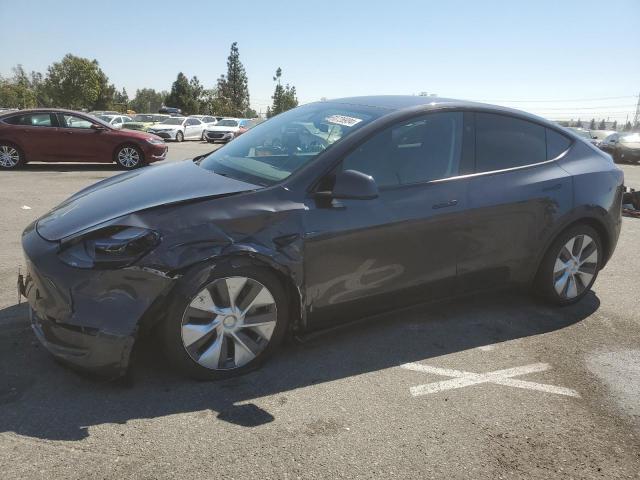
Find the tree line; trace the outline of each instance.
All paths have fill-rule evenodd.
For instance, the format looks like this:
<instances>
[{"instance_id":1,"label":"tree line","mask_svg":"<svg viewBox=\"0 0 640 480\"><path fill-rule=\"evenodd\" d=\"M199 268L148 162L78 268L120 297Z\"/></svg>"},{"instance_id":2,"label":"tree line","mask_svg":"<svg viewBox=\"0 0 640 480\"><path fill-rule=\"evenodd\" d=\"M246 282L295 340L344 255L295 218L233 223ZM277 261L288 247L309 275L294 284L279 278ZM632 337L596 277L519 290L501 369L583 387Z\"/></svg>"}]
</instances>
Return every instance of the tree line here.
<instances>
[{"instance_id":1,"label":"tree line","mask_svg":"<svg viewBox=\"0 0 640 480\"><path fill-rule=\"evenodd\" d=\"M613 121L609 127L609 122L606 122L604 118L599 121L593 118L589 121L584 122L579 119L576 121L571 121L567 122L567 126L581 128L587 128L590 130L605 130L609 129L614 130L618 130L618 124L617 120ZM633 127L632 123L628 120L625 125L622 127L622 131L631 131Z\"/></svg>"},{"instance_id":2,"label":"tree line","mask_svg":"<svg viewBox=\"0 0 640 480\"><path fill-rule=\"evenodd\" d=\"M183 72L179 72L169 91L157 91L151 88L138 89L131 100L125 88L118 90L100 67L98 61L67 54L58 62L51 63L45 74L34 71L27 73L21 64L14 67L12 77L0 77L0 107L11 108L62 107L77 110L133 110L137 112L156 112L163 106L177 107L187 114L204 114L241 117L255 117L258 113L251 108L247 74L240 58L237 42L233 42L227 61L227 73L220 76L212 89L206 89L195 75L189 79ZM288 84L283 87L281 83L282 69L278 68L273 79L276 84L272 98L273 103L267 110L268 117L275 115L298 105L295 87Z\"/></svg>"}]
</instances>

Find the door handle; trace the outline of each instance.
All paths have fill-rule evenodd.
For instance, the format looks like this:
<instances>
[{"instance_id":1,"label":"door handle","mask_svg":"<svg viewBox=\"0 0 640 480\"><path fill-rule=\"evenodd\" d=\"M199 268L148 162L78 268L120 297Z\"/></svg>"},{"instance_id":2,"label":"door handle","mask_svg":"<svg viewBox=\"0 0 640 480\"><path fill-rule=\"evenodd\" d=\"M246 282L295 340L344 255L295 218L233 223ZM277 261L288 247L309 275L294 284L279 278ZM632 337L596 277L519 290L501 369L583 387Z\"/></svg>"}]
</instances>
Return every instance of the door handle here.
<instances>
[{"instance_id":1,"label":"door handle","mask_svg":"<svg viewBox=\"0 0 640 480\"><path fill-rule=\"evenodd\" d=\"M437 203L439 204L435 204L431 207L434 209L437 209L449 207L457 205L458 201L454 199L447 202Z\"/></svg>"},{"instance_id":2,"label":"door handle","mask_svg":"<svg viewBox=\"0 0 640 480\"><path fill-rule=\"evenodd\" d=\"M73 132L71 131L65 131L65 133L69 135L73 134Z\"/></svg>"}]
</instances>

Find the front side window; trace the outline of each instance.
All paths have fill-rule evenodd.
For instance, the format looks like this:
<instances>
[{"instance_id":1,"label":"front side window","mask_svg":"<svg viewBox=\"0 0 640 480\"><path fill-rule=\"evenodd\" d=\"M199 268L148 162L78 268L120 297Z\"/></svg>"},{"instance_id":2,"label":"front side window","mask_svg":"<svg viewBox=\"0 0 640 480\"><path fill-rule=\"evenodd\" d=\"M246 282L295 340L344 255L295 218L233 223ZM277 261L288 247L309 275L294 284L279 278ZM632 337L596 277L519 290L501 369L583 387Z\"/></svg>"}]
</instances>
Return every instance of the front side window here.
<instances>
[{"instance_id":1,"label":"front side window","mask_svg":"<svg viewBox=\"0 0 640 480\"><path fill-rule=\"evenodd\" d=\"M481 113L475 113L475 138L476 172L485 172L506 169L543 162L547 159L545 128L540 125L513 117L499 114Z\"/></svg>"},{"instance_id":2,"label":"front side window","mask_svg":"<svg viewBox=\"0 0 640 480\"><path fill-rule=\"evenodd\" d=\"M347 156L342 163L343 170L351 169L371 175L380 187L418 183L447 178L458 175L462 150L463 112L440 112L426 115L400 123L376 134Z\"/></svg>"},{"instance_id":3,"label":"front side window","mask_svg":"<svg viewBox=\"0 0 640 480\"><path fill-rule=\"evenodd\" d=\"M320 102L296 108L280 114L247 131L222 148L212 153L200 162L201 167L219 174L259 185L271 185L287 178L294 172L305 166L334 144L388 111L372 107L351 105L328 102ZM237 126L237 120L226 120L219 121L218 126L223 126L228 122L234 124L229 126Z\"/></svg>"},{"instance_id":4,"label":"front side window","mask_svg":"<svg viewBox=\"0 0 640 480\"><path fill-rule=\"evenodd\" d=\"M65 127L70 128L86 129L90 129L92 125L90 121L81 117L76 116L67 114L62 114L65 126Z\"/></svg>"}]
</instances>

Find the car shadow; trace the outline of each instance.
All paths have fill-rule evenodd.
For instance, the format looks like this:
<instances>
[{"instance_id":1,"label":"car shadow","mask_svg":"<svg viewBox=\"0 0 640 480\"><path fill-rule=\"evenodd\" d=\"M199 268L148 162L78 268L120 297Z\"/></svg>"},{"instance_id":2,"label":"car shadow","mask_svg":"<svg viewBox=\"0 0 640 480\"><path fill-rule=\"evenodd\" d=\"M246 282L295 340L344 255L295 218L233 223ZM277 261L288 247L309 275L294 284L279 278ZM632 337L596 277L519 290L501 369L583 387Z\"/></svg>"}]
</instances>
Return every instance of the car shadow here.
<instances>
[{"instance_id":1,"label":"car shadow","mask_svg":"<svg viewBox=\"0 0 640 480\"><path fill-rule=\"evenodd\" d=\"M32 163L30 162L23 166L20 170L37 172L41 171L46 172L65 172L88 171L123 172L124 170L114 163L50 163L46 162L38 163Z\"/></svg>"},{"instance_id":2,"label":"car shadow","mask_svg":"<svg viewBox=\"0 0 640 480\"><path fill-rule=\"evenodd\" d=\"M212 411L220 420L246 427L258 426L275 420L274 414L255 405L252 400L314 385L395 367L408 362L420 362L451 353L561 329L588 317L600 307L599 299L592 292L576 305L558 309L539 304L518 293L497 293L420 307L371 319L366 325L360 323L313 337L304 343L290 342L261 369L241 377L217 382L199 382L183 378L169 367L151 339L141 342L137 350L133 385L129 387L80 375L55 363L37 342L27 323L25 306L14 306L0 311L0 432L10 432L40 439L79 440L89 436L89 427L109 423L123 424L131 420L146 419L187 412Z\"/></svg>"}]
</instances>

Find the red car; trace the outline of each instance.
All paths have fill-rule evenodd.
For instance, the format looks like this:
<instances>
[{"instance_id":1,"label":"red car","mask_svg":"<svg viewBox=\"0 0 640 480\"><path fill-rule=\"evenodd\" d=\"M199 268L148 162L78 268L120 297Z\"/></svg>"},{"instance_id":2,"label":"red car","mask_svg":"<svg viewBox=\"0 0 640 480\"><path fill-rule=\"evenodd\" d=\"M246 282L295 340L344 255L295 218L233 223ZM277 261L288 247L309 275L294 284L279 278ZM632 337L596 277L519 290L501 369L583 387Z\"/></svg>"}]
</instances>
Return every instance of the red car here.
<instances>
[{"instance_id":1,"label":"red car","mask_svg":"<svg viewBox=\"0 0 640 480\"><path fill-rule=\"evenodd\" d=\"M110 125L95 117L74 111L58 109L34 109L8 113L0 116L0 170L17 168L30 161L53 162L92 162L109 163L114 162L124 169L133 169L149 163L166 159L167 147L162 139L152 134L137 131L113 129Z\"/></svg>"}]
</instances>

